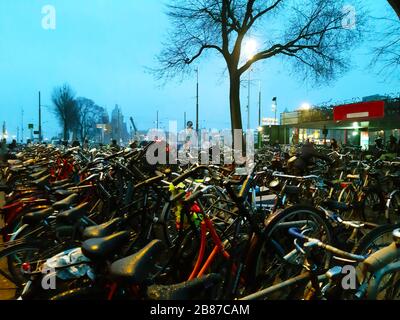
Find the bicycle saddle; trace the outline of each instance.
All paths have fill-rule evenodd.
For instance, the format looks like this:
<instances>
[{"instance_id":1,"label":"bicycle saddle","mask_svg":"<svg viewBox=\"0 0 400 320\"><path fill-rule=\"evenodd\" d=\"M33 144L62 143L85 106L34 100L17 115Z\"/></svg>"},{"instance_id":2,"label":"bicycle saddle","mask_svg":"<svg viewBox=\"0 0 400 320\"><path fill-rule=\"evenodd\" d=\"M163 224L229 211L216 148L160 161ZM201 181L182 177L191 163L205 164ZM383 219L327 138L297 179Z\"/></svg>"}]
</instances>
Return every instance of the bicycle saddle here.
<instances>
[{"instance_id":1,"label":"bicycle saddle","mask_svg":"<svg viewBox=\"0 0 400 320\"><path fill-rule=\"evenodd\" d=\"M357 180L360 179L360 175L356 174L355 175L351 174L348 174L347 177L349 179L353 179Z\"/></svg>"},{"instance_id":2,"label":"bicycle saddle","mask_svg":"<svg viewBox=\"0 0 400 320\"><path fill-rule=\"evenodd\" d=\"M82 245L82 253L88 258L94 261L105 260L112 257L129 239L129 232L125 231L122 231L115 234L111 235L107 237L99 238L95 238L84 241Z\"/></svg>"},{"instance_id":3,"label":"bicycle saddle","mask_svg":"<svg viewBox=\"0 0 400 320\"><path fill-rule=\"evenodd\" d=\"M84 233L83 231L83 236L85 239L98 238L104 237L107 236L111 234L115 231L122 220L121 218L116 218L114 219L102 224L85 228Z\"/></svg>"},{"instance_id":4,"label":"bicycle saddle","mask_svg":"<svg viewBox=\"0 0 400 320\"><path fill-rule=\"evenodd\" d=\"M59 189L54 192L54 193L55 196L66 197L71 195L75 192L71 191L62 189Z\"/></svg>"},{"instance_id":5,"label":"bicycle saddle","mask_svg":"<svg viewBox=\"0 0 400 320\"><path fill-rule=\"evenodd\" d=\"M40 178L48 173L48 170L46 169L44 169L30 175L30 177L34 180L36 180Z\"/></svg>"},{"instance_id":6,"label":"bicycle saddle","mask_svg":"<svg viewBox=\"0 0 400 320\"><path fill-rule=\"evenodd\" d=\"M50 174L46 175L38 179L33 181L33 185L34 184L38 186L42 186L42 187L47 185L49 184Z\"/></svg>"},{"instance_id":7,"label":"bicycle saddle","mask_svg":"<svg viewBox=\"0 0 400 320\"><path fill-rule=\"evenodd\" d=\"M52 184L51 189L53 191L63 190L77 186L75 184L68 182L67 183L57 186L53 186Z\"/></svg>"},{"instance_id":8,"label":"bicycle saddle","mask_svg":"<svg viewBox=\"0 0 400 320\"><path fill-rule=\"evenodd\" d=\"M147 293L148 297L153 300L182 300L205 299L209 299L210 298L205 296L205 291L208 289L217 285L221 282L222 278L219 274L209 274L199 278L195 279L181 283L172 285L153 285L148 288Z\"/></svg>"},{"instance_id":9,"label":"bicycle saddle","mask_svg":"<svg viewBox=\"0 0 400 320\"><path fill-rule=\"evenodd\" d=\"M62 210L67 209L78 200L78 194L74 193L60 201L56 202L52 205L55 210Z\"/></svg>"},{"instance_id":10,"label":"bicycle saddle","mask_svg":"<svg viewBox=\"0 0 400 320\"><path fill-rule=\"evenodd\" d=\"M143 248L136 253L132 255L122 259L115 261L110 267L110 273L112 277L132 283L137 284L141 284L146 281L151 273L155 263L154 260L164 251L165 247L163 243L159 240L153 240Z\"/></svg>"},{"instance_id":11,"label":"bicycle saddle","mask_svg":"<svg viewBox=\"0 0 400 320\"><path fill-rule=\"evenodd\" d=\"M68 184L69 182L70 184L70 180L69 179L65 179L63 180L55 181L51 183L52 188L53 187L57 187Z\"/></svg>"},{"instance_id":12,"label":"bicycle saddle","mask_svg":"<svg viewBox=\"0 0 400 320\"><path fill-rule=\"evenodd\" d=\"M285 188L284 193L288 195L296 195L300 194L301 190L300 187L296 186L294 186L286 185Z\"/></svg>"},{"instance_id":13,"label":"bicycle saddle","mask_svg":"<svg viewBox=\"0 0 400 320\"><path fill-rule=\"evenodd\" d=\"M395 180L399 180L400 178L400 173L396 172L398 173L389 174L388 176L393 179Z\"/></svg>"},{"instance_id":14,"label":"bicycle saddle","mask_svg":"<svg viewBox=\"0 0 400 320\"><path fill-rule=\"evenodd\" d=\"M57 222L61 223L62 224L73 224L78 220L83 217L86 213L85 207L86 207L88 203L86 202L75 207L65 211L58 213L56 217ZM53 207L54 209L54 204Z\"/></svg>"},{"instance_id":15,"label":"bicycle saddle","mask_svg":"<svg viewBox=\"0 0 400 320\"><path fill-rule=\"evenodd\" d=\"M48 216L52 214L54 211L54 209L50 207L39 211L27 213L22 218L22 223L25 224L34 224L40 222Z\"/></svg>"}]
</instances>

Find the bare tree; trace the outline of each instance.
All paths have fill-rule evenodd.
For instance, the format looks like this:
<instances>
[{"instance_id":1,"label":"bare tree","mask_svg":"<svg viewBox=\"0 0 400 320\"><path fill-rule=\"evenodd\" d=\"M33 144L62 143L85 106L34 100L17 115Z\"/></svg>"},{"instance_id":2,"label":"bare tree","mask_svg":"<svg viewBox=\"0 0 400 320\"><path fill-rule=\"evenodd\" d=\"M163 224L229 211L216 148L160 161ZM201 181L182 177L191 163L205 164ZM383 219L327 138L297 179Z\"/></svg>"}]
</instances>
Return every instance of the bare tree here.
<instances>
[{"instance_id":1,"label":"bare tree","mask_svg":"<svg viewBox=\"0 0 400 320\"><path fill-rule=\"evenodd\" d=\"M75 129L77 125L79 116L78 115L78 111L74 97L75 95L69 85L65 84L61 86L54 88L52 95L53 111L63 128L63 139L68 141L69 135L69 131Z\"/></svg>"},{"instance_id":2,"label":"bare tree","mask_svg":"<svg viewBox=\"0 0 400 320\"><path fill-rule=\"evenodd\" d=\"M100 118L103 113L102 108L98 106L90 99L82 97L76 98L76 103L78 110L79 117L78 126L78 130L80 138L82 142L89 137L93 133L93 129L100 120Z\"/></svg>"},{"instance_id":3,"label":"bare tree","mask_svg":"<svg viewBox=\"0 0 400 320\"><path fill-rule=\"evenodd\" d=\"M313 76L317 79L330 80L334 79L349 67L349 59L347 54L361 38L363 22L361 8L357 8L357 20L352 22L352 8L346 5L345 1L339 0L170 0L167 11L171 24L169 35L162 51L158 56L159 66L155 71L159 78L169 79L179 74L187 75L194 69L189 66L211 50L224 58L229 75L230 87L229 97L232 129L242 129L242 121L240 103L240 78L255 62L279 56L285 57L294 62L294 70L306 77ZM244 57L243 46L252 32L262 33L260 48L250 57Z\"/></svg>"},{"instance_id":4,"label":"bare tree","mask_svg":"<svg viewBox=\"0 0 400 320\"><path fill-rule=\"evenodd\" d=\"M392 7L400 19L400 1L398 0L388 0L389 3Z\"/></svg>"},{"instance_id":5,"label":"bare tree","mask_svg":"<svg viewBox=\"0 0 400 320\"><path fill-rule=\"evenodd\" d=\"M373 59L371 65L379 68L377 73L384 75L388 77L392 77L399 78L400 58L400 19L382 18L381 17L380 21L387 24L385 31L381 34L379 38L381 39L380 44L373 49L374 53Z\"/></svg>"}]
</instances>

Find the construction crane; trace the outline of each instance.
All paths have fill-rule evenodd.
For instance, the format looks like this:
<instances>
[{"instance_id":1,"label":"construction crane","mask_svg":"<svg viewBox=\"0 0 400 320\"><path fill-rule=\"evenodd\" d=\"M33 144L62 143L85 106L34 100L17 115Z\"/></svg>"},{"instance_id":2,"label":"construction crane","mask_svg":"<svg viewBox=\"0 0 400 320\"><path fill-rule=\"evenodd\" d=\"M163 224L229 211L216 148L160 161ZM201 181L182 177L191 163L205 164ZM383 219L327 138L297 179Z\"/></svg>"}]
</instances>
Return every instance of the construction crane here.
<instances>
[{"instance_id":1,"label":"construction crane","mask_svg":"<svg viewBox=\"0 0 400 320\"><path fill-rule=\"evenodd\" d=\"M134 133L135 138L137 136L137 132L138 132L137 128L134 122L132 117L130 117L130 119Z\"/></svg>"}]
</instances>

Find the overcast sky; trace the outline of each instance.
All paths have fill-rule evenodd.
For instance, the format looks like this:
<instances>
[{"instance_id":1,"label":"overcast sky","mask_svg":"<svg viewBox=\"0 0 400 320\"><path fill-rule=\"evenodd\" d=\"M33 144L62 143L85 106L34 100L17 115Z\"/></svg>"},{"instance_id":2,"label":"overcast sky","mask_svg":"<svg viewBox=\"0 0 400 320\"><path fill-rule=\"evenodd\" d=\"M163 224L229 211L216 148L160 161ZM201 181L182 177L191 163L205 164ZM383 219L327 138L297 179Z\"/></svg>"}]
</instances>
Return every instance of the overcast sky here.
<instances>
[{"instance_id":1,"label":"overcast sky","mask_svg":"<svg viewBox=\"0 0 400 320\"><path fill-rule=\"evenodd\" d=\"M194 121L195 109L195 79L172 82L161 88L151 75L146 72L146 67L155 67L155 56L160 50L169 23L165 15L165 0L45 0L0 0L0 121L6 121L10 136L16 135L17 126L21 126L21 109L24 109L25 137L28 137L27 123L37 123L38 90L42 93L44 137L49 138L59 132L59 126L50 111L51 91L56 86L68 82L77 95L87 97L111 111L116 103L121 107L126 118L132 115L139 129L143 130L154 126L157 109L160 114L160 121L165 125L170 120L176 120L182 126L184 110L188 114L187 118ZM263 117L271 117L271 99L278 96L278 107L281 112L285 108L292 110L305 102L316 104L326 101L342 100L376 94L400 92L400 81L377 76L369 67L371 41L367 41L359 48L355 48L352 54L354 68L344 76L328 86L317 87L303 82L288 74L286 65L279 59L260 64L254 70L253 77L261 80L263 96ZM224 65L219 57L211 57L200 62L200 127L224 129L230 127L227 75L223 73ZM386 0L366 0L365 5L373 16L394 16ZM56 10L56 30L46 30L42 28L42 6L52 4ZM257 108L258 84L252 88L251 111L253 129L257 126L258 113ZM247 100L247 92L242 90L243 107ZM382 28L377 21L372 21L373 28Z\"/></svg>"}]
</instances>

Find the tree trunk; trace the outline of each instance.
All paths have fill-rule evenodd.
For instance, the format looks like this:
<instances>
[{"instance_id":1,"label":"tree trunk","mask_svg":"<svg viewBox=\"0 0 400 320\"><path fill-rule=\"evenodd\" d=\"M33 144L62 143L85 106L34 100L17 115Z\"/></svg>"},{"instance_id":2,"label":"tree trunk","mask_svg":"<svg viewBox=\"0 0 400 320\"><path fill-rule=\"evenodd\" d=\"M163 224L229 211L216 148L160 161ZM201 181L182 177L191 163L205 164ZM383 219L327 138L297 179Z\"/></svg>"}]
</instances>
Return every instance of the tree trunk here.
<instances>
[{"instance_id":1,"label":"tree trunk","mask_svg":"<svg viewBox=\"0 0 400 320\"><path fill-rule=\"evenodd\" d=\"M239 76L235 74L231 74L230 77L230 104L231 122L232 130L237 129L242 129L241 104L240 106L240 78Z\"/></svg>"},{"instance_id":2,"label":"tree trunk","mask_svg":"<svg viewBox=\"0 0 400 320\"><path fill-rule=\"evenodd\" d=\"M241 107L240 98L240 76L236 73L230 73L230 106L231 122L233 142L233 148L235 145L235 137L234 130L236 129L243 130L242 123ZM242 131L241 133L242 145L242 151L244 155L246 152L246 143L245 138Z\"/></svg>"},{"instance_id":3,"label":"tree trunk","mask_svg":"<svg viewBox=\"0 0 400 320\"><path fill-rule=\"evenodd\" d=\"M64 122L63 131L63 137L64 141L67 141L68 139L68 130L66 122Z\"/></svg>"}]
</instances>

